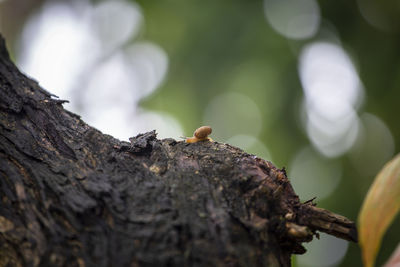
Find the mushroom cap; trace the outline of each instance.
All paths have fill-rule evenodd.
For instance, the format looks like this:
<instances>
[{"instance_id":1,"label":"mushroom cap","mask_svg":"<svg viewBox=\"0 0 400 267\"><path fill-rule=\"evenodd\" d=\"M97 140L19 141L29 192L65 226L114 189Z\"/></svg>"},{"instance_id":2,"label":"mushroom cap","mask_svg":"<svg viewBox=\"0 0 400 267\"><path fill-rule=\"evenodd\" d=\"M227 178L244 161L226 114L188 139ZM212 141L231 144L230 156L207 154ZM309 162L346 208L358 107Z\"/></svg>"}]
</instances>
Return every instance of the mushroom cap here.
<instances>
[{"instance_id":1,"label":"mushroom cap","mask_svg":"<svg viewBox=\"0 0 400 267\"><path fill-rule=\"evenodd\" d=\"M212 129L210 126L203 126L199 128L194 132L194 136L197 138L202 139L206 138L210 133L211 135Z\"/></svg>"}]
</instances>

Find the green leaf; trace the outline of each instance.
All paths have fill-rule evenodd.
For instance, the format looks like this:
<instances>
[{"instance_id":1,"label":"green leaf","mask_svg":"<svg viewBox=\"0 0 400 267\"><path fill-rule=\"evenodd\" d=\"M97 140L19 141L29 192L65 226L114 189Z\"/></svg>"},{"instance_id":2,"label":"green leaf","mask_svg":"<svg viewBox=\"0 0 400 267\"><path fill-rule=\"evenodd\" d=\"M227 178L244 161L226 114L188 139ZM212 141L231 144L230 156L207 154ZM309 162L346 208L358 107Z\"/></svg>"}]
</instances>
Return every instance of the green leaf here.
<instances>
[{"instance_id":1,"label":"green leaf","mask_svg":"<svg viewBox=\"0 0 400 267\"><path fill-rule=\"evenodd\" d=\"M375 260L380 247L382 238L387 229L400 209L400 153L396 157L387 163L376 177L374 182L370 188L362 206L359 216L359 230L360 244L362 251L363 262L365 267L370 267L374 266Z\"/></svg>"}]
</instances>

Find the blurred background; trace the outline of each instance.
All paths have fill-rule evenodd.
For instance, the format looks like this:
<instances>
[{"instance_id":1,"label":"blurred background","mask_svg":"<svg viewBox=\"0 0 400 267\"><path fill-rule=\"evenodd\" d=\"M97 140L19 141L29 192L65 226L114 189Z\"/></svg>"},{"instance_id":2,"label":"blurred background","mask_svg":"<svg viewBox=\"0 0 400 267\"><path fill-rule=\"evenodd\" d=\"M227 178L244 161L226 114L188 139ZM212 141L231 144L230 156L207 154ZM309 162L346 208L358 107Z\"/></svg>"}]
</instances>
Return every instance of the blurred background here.
<instances>
[{"instance_id":1,"label":"blurred background","mask_svg":"<svg viewBox=\"0 0 400 267\"><path fill-rule=\"evenodd\" d=\"M270 161L280 168L285 167L297 193L303 201L316 197L319 206L356 220L363 199L374 177L386 161L399 152L400 138L400 5L395 1L358 0L354 1L279 0L197 1L173 0L160 1L86 0L0 0L0 32L6 38L12 58L21 70L39 82L42 87L70 103L63 106L82 116L83 120L102 131L122 140L156 128L160 138L188 136L200 125L212 125L213 131L212 138L217 141L229 143ZM322 234L320 239L305 245L309 251L304 255L294 257L294 266L361 266L360 250L357 245ZM385 236L378 258L378 266L385 262L400 240L400 221L398 217Z\"/></svg>"}]
</instances>

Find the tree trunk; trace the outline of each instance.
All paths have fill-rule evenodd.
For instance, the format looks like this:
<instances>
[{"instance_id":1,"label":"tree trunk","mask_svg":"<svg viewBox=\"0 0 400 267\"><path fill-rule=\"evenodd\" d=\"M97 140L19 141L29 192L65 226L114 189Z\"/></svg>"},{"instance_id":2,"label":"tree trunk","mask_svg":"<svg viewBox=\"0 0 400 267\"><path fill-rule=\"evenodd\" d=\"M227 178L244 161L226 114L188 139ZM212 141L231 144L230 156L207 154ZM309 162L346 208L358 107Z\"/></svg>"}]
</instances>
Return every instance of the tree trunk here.
<instances>
[{"instance_id":1,"label":"tree trunk","mask_svg":"<svg viewBox=\"0 0 400 267\"><path fill-rule=\"evenodd\" d=\"M315 207L314 203L300 203L285 173L268 162L227 144L207 141L189 144L171 139L157 140L155 130L132 138L130 143L120 141L89 126L76 115L64 109L60 100L38 86L36 82L23 75L10 60L2 37L0 36L0 242L0 266L290 266L290 254L306 252L300 244L311 240L317 229L348 240L357 241L357 235L354 223L343 217Z\"/></svg>"}]
</instances>

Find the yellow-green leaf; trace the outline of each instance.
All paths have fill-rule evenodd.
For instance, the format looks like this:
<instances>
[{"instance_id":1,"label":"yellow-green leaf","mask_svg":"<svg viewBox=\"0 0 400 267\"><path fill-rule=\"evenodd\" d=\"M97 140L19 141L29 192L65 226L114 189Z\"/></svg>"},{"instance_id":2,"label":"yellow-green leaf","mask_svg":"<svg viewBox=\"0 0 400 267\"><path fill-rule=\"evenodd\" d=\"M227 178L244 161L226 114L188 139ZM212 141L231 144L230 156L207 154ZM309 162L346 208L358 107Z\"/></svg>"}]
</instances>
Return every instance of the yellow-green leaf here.
<instances>
[{"instance_id":1,"label":"yellow-green leaf","mask_svg":"<svg viewBox=\"0 0 400 267\"><path fill-rule=\"evenodd\" d=\"M400 209L400 153L396 157L387 163L376 177L375 180L369 190L362 207L359 216L359 237L363 260L365 267L370 267L374 266L376 256L380 247L382 238L387 229Z\"/></svg>"}]
</instances>

